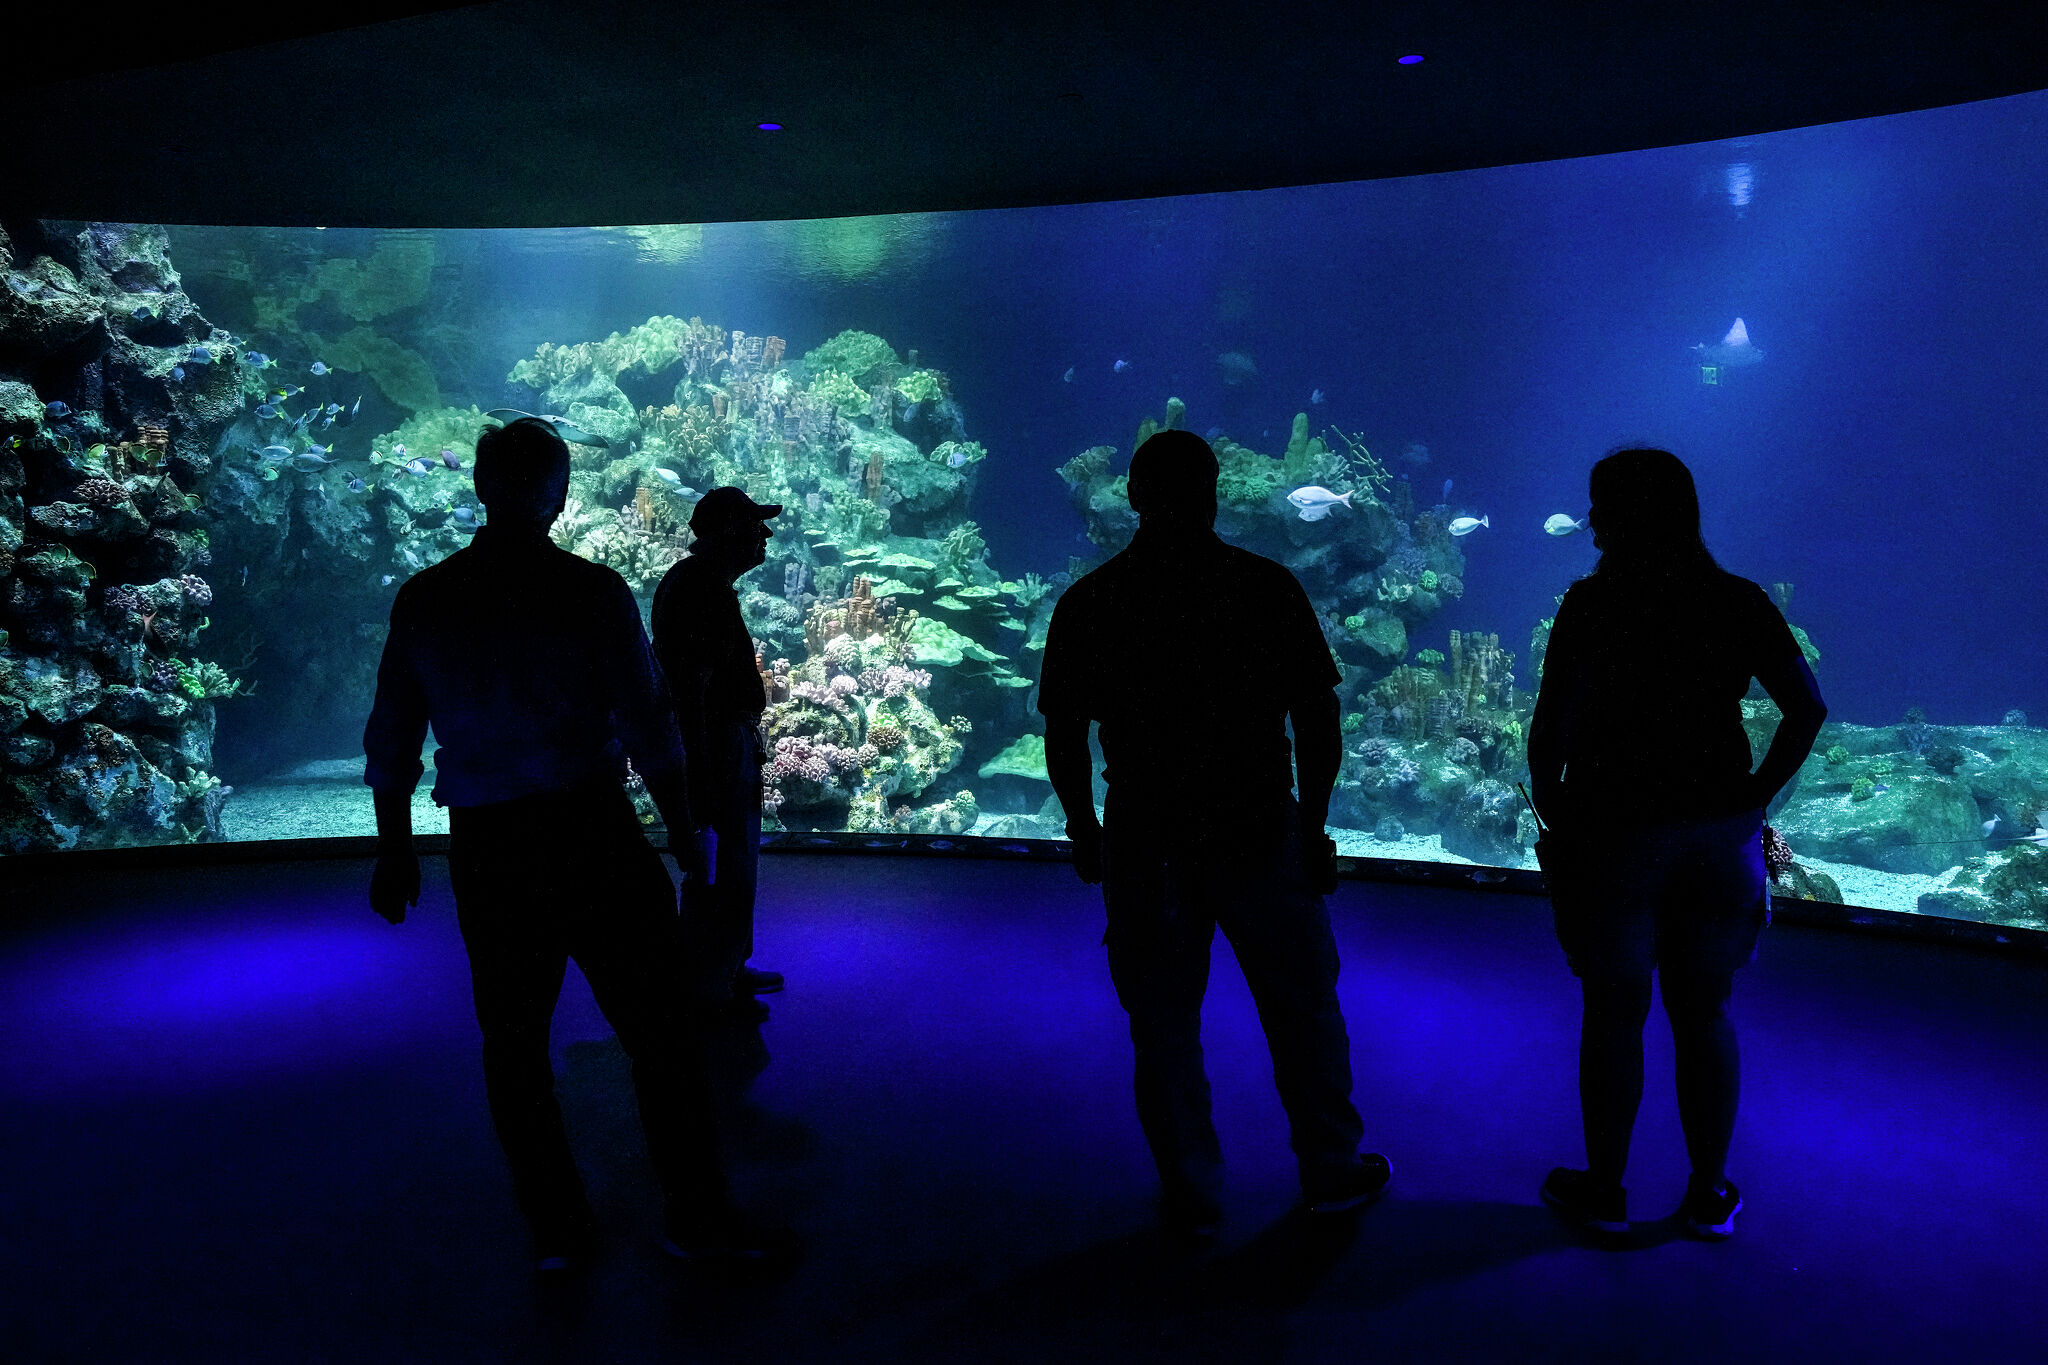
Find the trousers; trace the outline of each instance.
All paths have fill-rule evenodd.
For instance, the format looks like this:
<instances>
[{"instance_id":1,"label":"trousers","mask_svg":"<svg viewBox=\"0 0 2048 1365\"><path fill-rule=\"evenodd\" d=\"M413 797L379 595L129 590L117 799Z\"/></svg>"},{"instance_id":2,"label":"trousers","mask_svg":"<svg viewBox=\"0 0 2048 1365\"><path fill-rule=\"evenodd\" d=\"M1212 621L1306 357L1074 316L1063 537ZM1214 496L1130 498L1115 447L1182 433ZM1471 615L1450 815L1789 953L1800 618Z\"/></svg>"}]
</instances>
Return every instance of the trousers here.
<instances>
[{"instance_id":1,"label":"trousers","mask_svg":"<svg viewBox=\"0 0 2048 1365\"><path fill-rule=\"evenodd\" d=\"M1345 1166L1355 1157L1363 1127L1353 1103L1348 1037L1336 991L1339 963L1326 905L1302 871L1300 816L1292 800L1233 829L1201 837L1148 814L1119 813L1112 788L1104 835L1105 944L1113 983L1129 1019L1135 1057L1134 1090L1140 1120L1167 1195L1214 1197L1223 1169L1200 1040L1200 1010L1208 981L1213 933L1221 927L1243 971L1265 1033L1297 1163L1305 1181Z\"/></svg>"},{"instance_id":2,"label":"trousers","mask_svg":"<svg viewBox=\"0 0 2048 1365\"><path fill-rule=\"evenodd\" d=\"M762 753L755 719L749 717L729 725L705 745L702 765L693 753L692 804L716 837L709 885L686 885L682 899L684 954L690 991L698 998L714 1001L730 998L737 973L752 955L762 817L761 794Z\"/></svg>"},{"instance_id":3,"label":"trousers","mask_svg":"<svg viewBox=\"0 0 2048 1365\"><path fill-rule=\"evenodd\" d=\"M569 959L576 961L628 1057L650 1160L671 1206L702 1207L722 1202L725 1193L705 1059L676 1010L675 982L680 956L674 882L638 825L631 802L615 783L604 782L490 805L450 808L450 868L460 927L469 960L489 1108L521 1209L536 1229L558 1228L588 1208L554 1091L548 1034Z\"/></svg>"}]
</instances>

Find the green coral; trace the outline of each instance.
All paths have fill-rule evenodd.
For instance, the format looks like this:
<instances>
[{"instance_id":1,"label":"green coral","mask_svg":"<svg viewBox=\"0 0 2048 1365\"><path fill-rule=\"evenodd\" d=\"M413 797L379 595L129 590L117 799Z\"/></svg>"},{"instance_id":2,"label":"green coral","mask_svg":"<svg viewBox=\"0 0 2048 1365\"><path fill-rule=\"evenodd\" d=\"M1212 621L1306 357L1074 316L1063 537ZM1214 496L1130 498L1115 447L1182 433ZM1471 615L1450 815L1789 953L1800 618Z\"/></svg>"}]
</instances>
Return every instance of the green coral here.
<instances>
[{"instance_id":1,"label":"green coral","mask_svg":"<svg viewBox=\"0 0 2048 1365\"><path fill-rule=\"evenodd\" d=\"M818 375L809 388L809 395L813 402L828 406L835 406L852 415L866 415L870 405L869 394L847 372L837 369L827 369Z\"/></svg>"},{"instance_id":2,"label":"green coral","mask_svg":"<svg viewBox=\"0 0 2048 1365\"><path fill-rule=\"evenodd\" d=\"M909 403L936 402L944 395L944 378L939 372L928 369L910 371L895 382L897 391Z\"/></svg>"},{"instance_id":3,"label":"green coral","mask_svg":"<svg viewBox=\"0 0 2048 1365\"><path fill-rule=\"evenodd\" d=\"M1445 657L1441 652L1434 649L1425 649L1418 652L1416 656L1417 663L1427 668L1438 668L1444 661Z\"/></svg>"},{"instance_id":4,"label":"green coral","mask_svg":"<svg viewBox=\"0 0 2048 1365\"><path fill-rule=\"evenodd\" d=\"M1859 775L1853 779L1850 789L1850 797L1852 801L1860 802L1870 800L1875 794L1876 783L1869 775Z\"/></svg>"},{"instance_id":5,"label":"green coral","mask_svg":"<svg viewBox=\"0 0 2048 1365\"><path fill-rule=\"evenodd\" d=\"M1425 569L1420 576L1419 584L1424 591L1433 592L1437 590L1440 581L1439 576L1434 570Z\"/></svg>"},{"instance_id":6,"label":"green coral","mask_svg":"<svg viewBox=\"0 0 2048 1365\"><path fill-rule=\"evenodd\" d=\"M417 412L442 406L442 396L432 366L417 353L367 327L358 327L330 340L311 333L304 334L305 344L331 368L365 374L394 405Z\"/></svg>"},{"instance_id":7,"label":"green coral","mask_svg":"<svg viewBox=\"0 0 2048 1365\"><path fill-rule=\"evenodd\" d=\"M178 688L192 699L199 700L247 695L254 690L231 676L216 663L209 661L187 661L173 657L167 661L175 676Z\"/></svg>"},{"instance_id":8,"label":"green coral","mask_svg":"<svg viewBox=\"0 0 2048 1365\"><path fill-rule=\"evenodd\" d=\"M1791 625L1790 629L1802 653L1809 665L1817 664L1821 656L1819 651L1811 642L1807 634L1802 628Z\"/></svg>"},{"instance_id":9,"label":"green coral","mask_svg":"<svg viewBox=\"0 0 2048 1365\"><path fill-rule=\"evenodd\" d=\"M1825 752L1824 758L1826 763L1831 766L1838 766L1846 762L1850 756L1849 751L1842 745L1836 744L1829 747Z\"/></svg>"},{"instance_id":10,"label":"green coral","mask_svg":"<svg viewBox=\"0 0 2048 1365\"><path fill-rule=\"evenodd\" d=\"M933 449L928 458L933 462L953 468L952 459L957 454L963 457L957 468L963 469L986 458L986 449L978 442L970 441L960 442L948 441L941 443Z\"/></svg>"},{"instance_id":11,"label":"green coral","mask_svg":"<svg viewBox=\"0 0 2048 1365\"><path fill-rule=\"evenodd\" d=\"M805 354L804 365L809 374L821 375L826 371L839 371L856 383L866 383L877 377L876 372L897 367L900 362L893 348L879 336L866 332L849 329Z\"/></svg>"},{"instance_id":12,"label":"green coral","mask_svg":"<svg viewBox=\"0 0 2048 1365\"><path fill-rule=\"evenodd\" d=\"M1365 721L1364 714L1356 712L1350 712L1343 715L1340 727L1343 734L1348 736L1356 733L1363 728Z\"/></svg>"},{"instance_id":13,"label":"green coral","mask_svg":"<svg viewBox=\"0 0 2048 1365\"><path fill-rule=\"evenodd\" d=\"M984 779L1000 775L1014 776L1042 781L1049 781L1045 758L1045 741L1043 736L1028 734L1021 737L978 768L978 776Z\"/></svg>"}]
</instances>

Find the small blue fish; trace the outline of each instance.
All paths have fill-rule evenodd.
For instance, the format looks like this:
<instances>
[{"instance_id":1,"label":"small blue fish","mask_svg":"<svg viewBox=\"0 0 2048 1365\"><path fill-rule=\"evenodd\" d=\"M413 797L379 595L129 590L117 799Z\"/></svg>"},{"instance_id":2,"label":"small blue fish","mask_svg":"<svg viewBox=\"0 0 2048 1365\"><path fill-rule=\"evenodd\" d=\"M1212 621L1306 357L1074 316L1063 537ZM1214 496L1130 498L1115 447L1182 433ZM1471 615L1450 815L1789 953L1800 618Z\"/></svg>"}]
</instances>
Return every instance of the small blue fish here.
<instances>
[{"instance_id":1,"label":"small blue fish","mask_svg":"<svg viewBox=\"0 0 2048 1365\"><path fill-rule=\"evenodd\" d=\"M282 400L287 400L305 391L302 386L285 385L275 391L278 398Z\"/></svg>"},{"instance_id":2,"label":"small blue fish","mask_svg":"<svg viewBox=\"0 0 2048 1365\"><path fill-rule=\"evenodd\" d=\"M403 468L416 475L424 475L430 473L435 467L425 459L416 457L405 464Z\"/></svg>"},{"instance_id":3,"label":"small blue fish","mask_svg":"<svg viewBox=\"0 0 2048 1365\"><path fill-rule=\"evenodd\" d=\"M674 471L666 468L656 467L652 472L663 482L674 489L682 487L682 482L678 474Z\"/></svg>"},{"instance_id":4,"label":"small blue fish","mask_svg":"<svg viewBox=\"0 0 2048 1365\"><path fill-rule=\"evenodd\" d=\"M343 406L337 402L330 402L321 410L330 417L343 411Z\"/></svg>"},{"instance_id":5,"label":"small blue fish","mask_svg":"<svg viewBox=\"0 0 2048 1365\"><path fill-rule=\"evenodd\" d=\"M1453 488L1453 480L1447 477L1442 485L1441 496L1441 501L1447 504L1450 500Z\"/></svg>"},{"instance_id":6,"label":"small blue fish","mask_svg":"<svg viewBox=\"0 0 2048 1365\"><path fill-rule=\"evenodd\" d=\"M393 458L400 461L405 460L407 453L406 447L402 442L394 446L391 452Z\"/></svg>"},{"instance_id":7,"label":"small blue fish","mask_svg":"<svg viewBox=\"0 0 2048 1365\"><path fill-rule=\"evenodd\" d=\"M1075 368L1069 367L1062 376L1063 382L1070 383L1074 382L1075 374Z\"/></svg>"},{"instance_id":8,"label":"small blue fish","mask_svg":"<svg viewBox=\"0 0 2048 1365\"><path fill-rule=\"evenodd\" d=\"M349 412L349 418L352 422L359 411L362 399L360 394L351 406Z\"/></svg>"},{"instance_id":9,"label":"small blue fish","mask_svg":"<svg viewBox=\"0 0 2048 1365\"><path fill-rule=\"evenodd\" d=\"M157 314L151 307L144 305L133 310L131 316L134 320L145 322L153 320Z\"/></svg>"},{"instance_id":10,"label":"small blue fish","mask_svg":"<svg viewBox=\"0 0 2048 1365\"><path fill-rule=\"evenodd\" d=\"M359 476L355 476L350 479L346 485L350 492L360 493L366 490L367 485L363 479Z\"/></svg>"},{"instance_id":11,"label":"small blue fish","mask_svg":"<svg viewBox=\"0 0 2048 1365\"><path fill-rule=\"evenodd\" d=\"M459 524L469 526L475 523L475 510L465 505L455 507L451 513L451 518Z\"/></svg>"},{"instance_id":12,"label":"small blue fish","mask_svg":"<svg viewBox=\"0 0 2048 1365\"><path fill-rule=\"evenodd\" d=\"M309 367L309 372L316 376L324 376L331 372L329 368L324 362L316 361Z\"/></svg>"},{"instance_id":13,"label":"small blue fish","mask_svg":"<svg viewBox=\"0 0 2048 1365\"><path fill-rule=\"evenodd\" d=\"M460 458L451 448L443 448L440 452L440 458L444 466L450 470L460 470L463 466Z\"/></svg>"},{"instance_id":14,"label":"small blue fish","mask_svg":"<svg viewBox=\"0 0 2048 1365\"><path fill-rule=\"evenodd\" d=\"M304 469L309 470L334 464L336 462L325 457L317 447L301 453L294 457L294 462Z\"/></svg>"},{"instance_id":15,"label":"small blue fish","mask_svg":"<svg viewBox=\"0 0 2048 1365\"><path fill-rule=\"evenodd\" d=\"M1453 537L1463 537L1482 527L1490 527L1490 516L1477 518L1467 516L1454 519L1447 527Z\"/></svg>"},{"instance_id":16,"label":"small blue fish","mask_svg":"<svg viewBox=\"0 0 2048 1365\"><path fill-rule=\"evenodd\" d=\"M968 462L968 454L962 450L956 450L948 455L947 462L948 468L959 469Z\"/></svg>"},{"instance_id":17,"label":"small blue fish","mask_svg":"<svg viewBox=\"0 0 2048 1365\"><path fill-rule=\"evenodd\" d=\"M320 429L324 431L332 426L334 422L334 418L330 416L322 418L319 424Z\"/></svg>"},{"instance_id":18,"label":"small blue fish","mask_svg":"<svg viewBox=\"0 0 2048 1365\"><path fill-rule=\"evenodd\" d=\"M254 410L255 415L264 419L273 419L278 417L279 413L277 405L273 403L266 403L257 406Z\"/></svg>"},{"instance_id":19,"label":"small blue fish","mask_svg":"<svg viewBox=\"0 0 2048 1365\"><path fill-rule=\"evenodd\" d=\"M72 416L72 411L64 401L59 400L46 403L45 412L47 418L53 420L59 420Z\"/></svg>"},{"instance_id":20,"label":"small blue fish","mask_svg":"<svg viewBox=\"0 0 2048 1365\"><path fill-rule=\"evenodd\" d=\"M243 363L259 368L266 368L276 363L263 352L252 350L243 353L241 357Z\"/></svg>"},{"instance_id":21,"label":"small blue fish","mask_svg":"<svg viewBox=\"0 0 2048 1365\"><path fill-rule=\"evenodd\" d=\"M1116 373L1122 373L1131 368L1131 363L1124 359L1120 358L1113 363L1112 370Z\"/></svg>"},{"instance_id":22,"label":"small blue fish","mask_svg":"<svg viewBox=\"0 0 2048 1365\"><path fill-rule=\"evenodd\" d=\"M277 461L290 458L294 452L288 445L278 444L272 444L262 448L257 452L267 461Z\"/></svg>"},{"instance_id":23,"label":"small blue fish","mask_svg":"<svg viewBox=\"0 0 2048 1365\"><path fill-rule=\"evenodd\" d=\"M1326 395L1321 389L1318 388L1313 390L1309 400L1312 405L1320 405L1324 403Z\"/></svg>"},{"instance_id":24,"label":"small blue fish","mask_svg":"<svg viewBox=\"0 0 2048 1365\"><path fill-rule=\"evenodd\" d=\"M304 453L317 456L324 456L331 453L331 448L324 447L317 444L309 444Z\"/></svg>"},{"instance_id":25,"label":"small blue fish","mask_svg":"<svg viewBox=\"0 0 2048 1365\"><path fill-rule=\"evenodd\" d=\"M395 576L388 573L381 576L381 581L382 585L387 586L391 585L395 580Z\"/></svg>"},{"instance_id":26,"label":"small blue fish","mask_svg":"<svg viewBox=\"0 0 2048 1365\"><path fill-rule=\"evenodd\" d=\"M210 348L203 346L194 346L190 351L186 359L188 363L201 364L211 364L214 359L214 355Z\"/></svg>"},{"instance_id":27,"label":"small blue fish","mask_svg":"<svg viewBox=\"0 0 2048 1365\"><path fill-rule=\"evenodd\" d=\"M169 373L171 379L175 382L182 382L186 377L186 372L182 366L173 366Z\"/></svg>"}]
</instances>

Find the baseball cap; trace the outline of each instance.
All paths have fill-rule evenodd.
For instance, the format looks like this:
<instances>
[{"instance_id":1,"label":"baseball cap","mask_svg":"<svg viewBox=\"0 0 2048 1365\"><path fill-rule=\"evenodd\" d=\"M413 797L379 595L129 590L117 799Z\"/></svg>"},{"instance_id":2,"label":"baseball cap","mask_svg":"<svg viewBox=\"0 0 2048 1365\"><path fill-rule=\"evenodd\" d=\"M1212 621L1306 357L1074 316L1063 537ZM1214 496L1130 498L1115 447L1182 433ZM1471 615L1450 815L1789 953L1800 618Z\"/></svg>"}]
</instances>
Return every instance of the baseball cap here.
<instances>
[{"instance_id":1,"label":"baseball cap","mask_svg":"<svg viewBox=\"0 0 2048 1365\"><path fill-rule=\"evenodd\" d=\"M782 504L766 505L755 503L741 488L726 486L708 490L696 504L688 522L692 529L701 533L752 520L764 521L780 514L783 509Z\"/></svg>"}]
</instances>

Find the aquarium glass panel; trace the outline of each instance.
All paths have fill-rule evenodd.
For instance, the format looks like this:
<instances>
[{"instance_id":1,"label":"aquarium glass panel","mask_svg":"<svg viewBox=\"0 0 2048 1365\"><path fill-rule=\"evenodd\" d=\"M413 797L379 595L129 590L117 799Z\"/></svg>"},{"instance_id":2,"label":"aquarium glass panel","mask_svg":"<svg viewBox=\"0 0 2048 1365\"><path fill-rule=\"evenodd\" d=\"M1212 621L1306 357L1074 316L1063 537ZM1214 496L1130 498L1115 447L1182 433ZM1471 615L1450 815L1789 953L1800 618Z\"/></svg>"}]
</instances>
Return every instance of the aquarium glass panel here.
<instances>
[{"instance_id":1,"label":"aquarium glass panel","mask_svg":"<svg viewBox=\"0 0 2048 1365\"><path fill-rule=\"evenodd\" d=\"M1164 426L1205 434L1222 461L1219 531L1300 577L1340 664L1346 754L1332 817L1345 855L1530 867L1534 827L1516 788L1551 613L1596 557L1583 523L1590 464L1620 445L1668 446L1697 476L1708 545L1726 567L1767 587L1798 631L1832 711L1812 759L1770 816L1794 859L1785 891L1897 910L2048 926L2048 701L2040 466L2048 415L2048 95L1588 160L1278 191L1021 210L822 221L493 231L341 230L0 222L0 847L13 852L371 833L361 738L393 596L409 576L463 548L484 520L471 473L478 431L512 411L559 418L575 463L555 542L622 575L642 602L687 548L693 500L720 484L784 506L766 562L738 585L767 690L769 828L1016 838L1060 836L1033 700L1048 619L1062 592L1131 537L1123 475L1135 444ZM1230 642L1192 636L1155 662L1159 689L1203 689ZM428 764L415 828L445 831ZM1759 693L1745 707L1759 757L1774 714Z\"/></svg>"}]
</instances>

